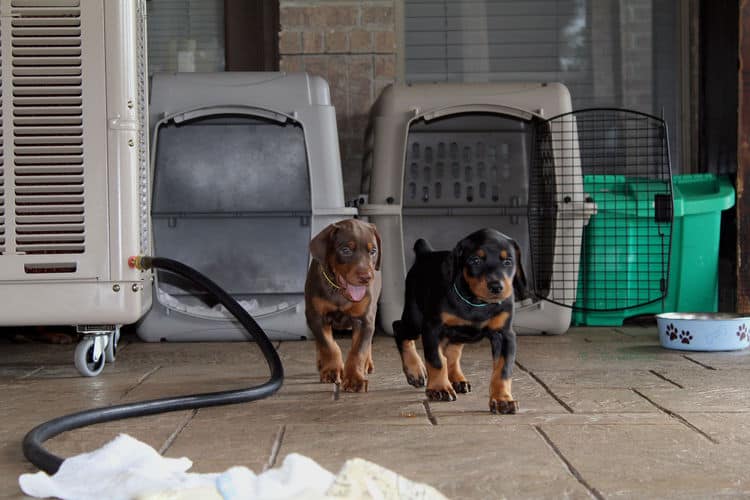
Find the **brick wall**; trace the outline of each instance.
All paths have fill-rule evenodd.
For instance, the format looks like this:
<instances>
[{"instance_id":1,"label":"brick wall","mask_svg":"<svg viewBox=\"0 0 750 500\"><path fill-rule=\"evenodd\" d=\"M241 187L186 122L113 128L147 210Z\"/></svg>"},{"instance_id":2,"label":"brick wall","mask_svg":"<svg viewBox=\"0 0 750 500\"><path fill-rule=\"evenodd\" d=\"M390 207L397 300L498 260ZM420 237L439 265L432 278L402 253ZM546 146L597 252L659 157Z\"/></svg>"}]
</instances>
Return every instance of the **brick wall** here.
<instances>
[{"instance_id":1,"label":"brick wall","mask_svg":"<svg viewBox=\"0 0 750 500\"><path fill-rule=\"evenodd\" d=\"M383 88L396 78L396 41L394 19L394 0L367 0L357 1L335 0L280 0L280 70L289 72L303 71L324 77L329 83L333 103L336 108L346 199L354 197L359 191L364 135L369 109Z\"/></svg>"}]
</instances>

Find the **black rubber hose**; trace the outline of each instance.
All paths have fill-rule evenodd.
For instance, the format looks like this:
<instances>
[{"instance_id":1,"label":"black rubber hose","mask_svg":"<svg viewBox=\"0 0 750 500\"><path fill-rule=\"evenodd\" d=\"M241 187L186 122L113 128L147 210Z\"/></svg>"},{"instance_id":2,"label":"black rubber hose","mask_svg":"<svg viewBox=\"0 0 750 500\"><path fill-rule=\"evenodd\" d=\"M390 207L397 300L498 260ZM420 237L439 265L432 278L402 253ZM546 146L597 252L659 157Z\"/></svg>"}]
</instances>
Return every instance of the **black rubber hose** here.
<instances>
[{"instance_id":1,"label":"black rubber hose","mask_svg":"<svg viewBox=\"0 0 750 500\"><path fill-rule=\"evenodd\" d=\"M57 472L63 459L47 451L43 446L44 442L66 431L104 422L168 412L255 401L270 396L281 388L284 376L282 364L274 347L264 332L246 310L237 303L230 295L209 279L193 269L179 262L170 259L157 257L131 258L131 264L142 269L156 268L175 273L189 280L216 298L241 324L246 331L249 339L256 341L268 364L270 371L270 378L265 383L249 388L158 399L124 404L87 410L55 418L32 429L23 439L23 453L28 460L40 469L50 474Z\"/></svg>"}]
</instances>

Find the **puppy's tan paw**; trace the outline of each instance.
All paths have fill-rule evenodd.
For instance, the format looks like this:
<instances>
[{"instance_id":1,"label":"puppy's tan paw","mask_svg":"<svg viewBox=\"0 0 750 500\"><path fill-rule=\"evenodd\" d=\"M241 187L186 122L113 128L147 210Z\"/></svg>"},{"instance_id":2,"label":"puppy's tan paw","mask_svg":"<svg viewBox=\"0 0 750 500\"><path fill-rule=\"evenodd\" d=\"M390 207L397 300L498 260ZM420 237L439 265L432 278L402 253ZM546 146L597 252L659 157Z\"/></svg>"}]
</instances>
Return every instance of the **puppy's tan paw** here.
<instances>
[{"instance_id":1,"label":"puppy's tan paw","mask_svg":"<svg viewBox=\"0 0 750 500\"><path fill-rule=\"evenodd\" d=\"M345 373L341 385L341 389L346 392L368 392L368 380L360 373L355 371Z\"/></svg>"},{"instance_id":2,"label":"puppy's tan paw","mask_svg":"<svg viewBox=\"0 0 750 500\"><path fill-rule=\"evenodd\" d=\"M418 355L405 355L403 361L403 369L407 382L411 385L418 388L424 387L427 379L427 372L424 364Z\"/></svg>"},{"instance_id":3,"label":"puppy's tan paw","mask_svg":"<svg viewBox=\"0 0 750 500\"><path fill-rule=\"evenodd\" d=\"M428 399L434 401L455 401L457 396L455 391L451 384L439 385L430 385L429 383L425 393Z\"/></svg>"},{"instance_id":4,"label":"puppy's tan paw","mask_svg":"<svg viewBox=\"0 0 750 500\"><path fill-rule=\"evenodd\" d=\"M453 380L452 385L456 393L467 393L471 392L471 385L468 381L464 380L461 381L454 381Z\"/></svg>"},{"instance_id":5,"label":"puppy's tan paw","mask_svg":"<svg viewBox=\"0 0 750 500\"><path fill-rule=\"evenodd\" d=\"M490 397L489 406L491 413L504 414L514 414L518 412L519 406L518 401L512 400L497 400Z\"/></svg>"},{"instance_id":6,"label":"puppy's tan paw","mask_svg":"<svg viewBox=\"0 0 750 500\"><path fill-rule=\"evenodd\" d=\"M320 380L321 383L340 383L342 379L344 368L343 363L329 363L327 364L321 364L320 370L319 368Z\"/></svg>"},{"instance_id":7,"label":"puppy's tan paw","mask_svg":"<svg viewBox=\"0 0 750 500\"><path fill-rule=\"evenodd\" d=\"M411 370L404 366L404 372L407 382L414 387L419 388L424 387L426 382L426 372L423 368L420 372L420 370Z\"/></svg>"}]
</instances>

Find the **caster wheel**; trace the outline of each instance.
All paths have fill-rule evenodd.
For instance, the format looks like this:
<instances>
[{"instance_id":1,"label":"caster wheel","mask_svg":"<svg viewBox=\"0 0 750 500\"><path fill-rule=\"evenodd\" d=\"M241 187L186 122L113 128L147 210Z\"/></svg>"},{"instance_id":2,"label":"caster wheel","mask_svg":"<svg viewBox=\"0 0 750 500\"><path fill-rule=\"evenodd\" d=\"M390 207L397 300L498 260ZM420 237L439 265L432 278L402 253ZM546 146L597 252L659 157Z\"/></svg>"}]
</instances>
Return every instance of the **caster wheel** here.
<instances>
[{"instance_id":1,"label":"caster wheel","mask_svg":"<svg viewBox=\"0 0 750 500\"><path fill-rule=\"evenodd\" d=\"M91 338L86 338L79 342L76 348L74 358L75 365L81 375L91 377L97 376L104 368L106 356L100 351L97 359L95 359L95 353L97 350L95 344L95 339Z\"/></svg>"},{"instance_id":2,"label":"caster wheel","mask_svg":"<svg viewBox=\"0 0 750 500\"><path fill-rule=\"evenodd\" d=\"M111 363L115 361L117 352L117 348L120 336L120 327L116 327L116 328L112 333L107 336L107 344L105 352L106 361Z\"/></svg>"}]
</instances>

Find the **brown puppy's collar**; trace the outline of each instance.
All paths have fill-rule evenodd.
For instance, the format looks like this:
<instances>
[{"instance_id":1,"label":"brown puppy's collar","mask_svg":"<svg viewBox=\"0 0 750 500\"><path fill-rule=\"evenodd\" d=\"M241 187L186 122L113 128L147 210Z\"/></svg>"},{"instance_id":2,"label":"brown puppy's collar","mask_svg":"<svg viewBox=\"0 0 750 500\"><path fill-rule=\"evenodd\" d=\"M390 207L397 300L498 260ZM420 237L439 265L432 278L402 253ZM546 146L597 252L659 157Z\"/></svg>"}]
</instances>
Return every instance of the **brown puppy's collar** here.
<instances>
[{"instance_id":1,"label":"brown puppy's collar","mask_svg":"<svg viewBox=\"0 0 750 500\"><path fill-rule=\"evenodd\" d=\"M321 267L321 271L323 276L330 286L331 285L334 289L339 290L342 288L338 285L329 277L324 268Z\"/></svg>"}]
</instances>

